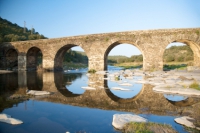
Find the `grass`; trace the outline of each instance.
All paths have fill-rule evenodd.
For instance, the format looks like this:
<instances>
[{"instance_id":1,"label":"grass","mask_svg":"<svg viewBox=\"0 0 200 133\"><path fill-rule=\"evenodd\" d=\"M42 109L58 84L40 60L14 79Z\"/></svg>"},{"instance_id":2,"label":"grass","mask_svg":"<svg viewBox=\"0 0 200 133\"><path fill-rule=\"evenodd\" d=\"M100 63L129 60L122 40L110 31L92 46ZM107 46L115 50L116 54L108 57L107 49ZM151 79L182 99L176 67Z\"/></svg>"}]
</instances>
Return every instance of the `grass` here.
<instances>
[{"instance_id":1,"label":"grass","mask_svg":"<svg viewBox=\"0 0 200 133\"><path fill-rule=\"evenodd\" d=\"M91 69L87 71L89 72L87 73L95 73L97 71L93 69Z\"/></svg>"},{"instance_id":2,"label":"grass","mask_svg":"<svg viewBox=\"0 0 200 133\"><path fill-rule=\"evenodd\" d=\"M123 129L123 132L126 133L164 133L168 132L172 133L176 133L176 132L171 126L166 124L162 124L150 122L146 123L131 122L127 124L126 124Z\"/></svg>"},{"instance_id":3,"label":"grass","mask_svg":"<svg viewBox=\"0 0 200 133\"><path fill-rule=\"evenodd\" d=\"M120 79L117 75L115 78L116 81L119 81Z\"/></svg>"},{"instance_id":4,"label":"grass","mask_svg":"<svg viewBox=\"0 0 200 133\"><path fill-rule=\"evenodd\" d=\"M172 70L174 69L183 70L187 68L187 66L191 64L191 61L186 61L188 62L164 62L164 64L163 69L166 70ZM120 67L123 67L125 69L142 68L143 62L127 62L125 63L120 63L112 64L112 65ZM154 71L154 69L151 70Z\"/></svg>"},{"instance_id":5,"label":"grass","mask_svg":"<svg viewBox=\"0 0 200 133\"><path fill-rule=\"evenodd\" d=\"M200 90L200 84L198 82L194 81L193 83L189 85L189 88L194 88L192 89Z\"/></svg>"},{"instance_id":6,"label":"grass","mask_svg":"<svg viewBox=\"0 0 200 133\"><path fill-rule=\"evenodd\" d=\"M114 66L123 67L125 69L131 69L138 68L142 68L142 62L138 63L130 62L126 63L120 63L114 64Z\"/></svg>"},{"instance_id":7,"label":"grass","mask_svg":"<svg viewBox=\"0 0 200 133\"><path fill-rule=\"evenodd\" d=\"M172 65L164 65L163 69L166 70L171 70L175 69L182 70L186 69L187 65L185 64L176 64Z\"/></svg>"}]
</instances>

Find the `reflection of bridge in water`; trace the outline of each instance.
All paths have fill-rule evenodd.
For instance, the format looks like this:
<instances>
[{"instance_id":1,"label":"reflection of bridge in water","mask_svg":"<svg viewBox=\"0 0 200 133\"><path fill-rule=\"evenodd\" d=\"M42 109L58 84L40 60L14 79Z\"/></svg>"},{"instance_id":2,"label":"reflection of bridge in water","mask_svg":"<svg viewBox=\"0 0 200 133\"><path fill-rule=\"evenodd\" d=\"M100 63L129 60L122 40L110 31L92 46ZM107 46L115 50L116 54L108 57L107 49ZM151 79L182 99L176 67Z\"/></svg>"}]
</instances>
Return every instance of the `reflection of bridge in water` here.
<instances>
[{"instance_id":1,"label":"reflection of bridge in water","mask_svg":"<svg viewBox=\"0 0 200 133\"><path fill-rule=\"evenodd\" d=\"M102 75L98 75L94 74L89 77L89 82L93 82L95 83L88 86L96 88L96 90L87 90L82 94L74 94L67 89L66 90L65 84L64 77L63 73L34 73L36 74L23 72L22 73L18 73L18 77L12 80L12 84L16 86L9 86L9 80L11 75L13 78L13 74L8 75L3 78L4 82L5 80L4 88L19 88L14 92L26 94L26 89L41 90L53 92L53 94L46 97L42 97L36 98L39 100L52 102L72 105L86 107L103 109L110 110L116 110L132 112L137 113L148 113L160 115L171 114L180 114L188 112L192 113L196 109L195 107L200 100L199 98L188 98L185 100L177 102L171 101L167 99L161 93L156 93L152 90L153 86L151 85L143 85L142 90L136 96L127 99L123 99L114 95L110 90L107 85L107 81L103 79L105 77ZM69 77L68 82L72 81L76 79L76 77ZM81 76L81 74L79 75L77 74L76 76ZM104 87L104 89L101 88Z\"/></svg>"}]
</instances>

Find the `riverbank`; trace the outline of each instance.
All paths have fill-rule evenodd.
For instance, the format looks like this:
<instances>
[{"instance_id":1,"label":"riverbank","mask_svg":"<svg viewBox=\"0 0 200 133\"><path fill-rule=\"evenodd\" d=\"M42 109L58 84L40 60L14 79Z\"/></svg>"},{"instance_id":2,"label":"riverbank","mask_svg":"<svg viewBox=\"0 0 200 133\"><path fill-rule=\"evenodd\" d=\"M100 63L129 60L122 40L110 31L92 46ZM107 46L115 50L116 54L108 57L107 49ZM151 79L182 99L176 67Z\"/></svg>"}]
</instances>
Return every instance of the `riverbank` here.
<instances>
[{"instance_id":1,"label":"riverbank","mask_svg":"<svg viewBox=\"0 0 200 133\"><path fill-rule=\"evenodd\" d=\"M11 73L15 71L4 70L0 70L0 74Z\"/></svg>"},{"instance_id":2,"label":"riverbank","mask_svg":"<svg viewBox=\"0 0 200 133\"><path fill-rule=\"evenodd\" d=\"M163 70L175 70L173 69L184 70L188 68L186 67L192 65L192 61L188 61L186 62L164 62ZM111 65L119 67L123 67L125 69L131 69L138 68L138 69L142 68L143 64L143 62L127 62L125 63L114 63L109 65Z\"/></svg>"},{"instance_id":3,"label":"riverbank","mask_svg":"<svg viewBox=\"0 0 200 133\"><path fill-rule=\"evenodd\" d=\"M78 63L63 63L63 69L66 70L73 70L83 68L87 68L88 66L88 64Z\"/></svg>"}]
</instances>

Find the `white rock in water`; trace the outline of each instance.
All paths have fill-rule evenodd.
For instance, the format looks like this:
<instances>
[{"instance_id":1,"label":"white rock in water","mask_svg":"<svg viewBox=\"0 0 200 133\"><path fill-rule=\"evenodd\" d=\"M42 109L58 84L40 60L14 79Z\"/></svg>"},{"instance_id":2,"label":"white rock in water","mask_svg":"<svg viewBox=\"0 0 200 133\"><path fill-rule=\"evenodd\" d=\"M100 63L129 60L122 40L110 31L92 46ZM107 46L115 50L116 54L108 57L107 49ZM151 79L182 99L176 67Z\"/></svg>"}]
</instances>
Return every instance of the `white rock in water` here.
<instances>
[{"instance_id":1,"label":"white rock in water","mask_svg":"<svg viewBox=\"0 0 200 133\"><path fill-rule=\"evenodd\" d=\"M128 83L123 83L118 85L125 86L132 86L132 84Z\"/></svg>"},{"instance_id":2,"label":"white rock in water","mask_svg":"<svg viewBox=\"0 0 200 133\"><path fill-rule=\"evenodd\" d=\"M179 85L171 84L173 85L163 85L155 86L153 89L153 91L163 93L178 94L185 95L189 95L200 96L200 91L198 90L197 90L190 88L186 88L182 87Z\"/></svg>"},{"instance_id":3,"label":"white rock in water","mask_svg":"<svg viewBox=\"0 0 200 133\"><path fill-rule=\"evenodd\" d=\"M30 90L26 93L29 94L38 96L43 95L49 95L50 93L51 92L43 91L38 91L34 90Z\"/></svg>"},{"instance_id":4,"label":"white rock in water","mask_svg":"<svg viewBox=\"0 0 200 133\"><path fill-rule=\"evenodd\" d=\"M97 71L96 74L100 74L104 75L108 72L106 71Z\"/></svg>"},{"instance_id":5,"label":"white rock in water","mask_svg":"<svg viewBox=\"0 0 200 133\"><path fill-rule=\"evenodd\" d=\"M112 125L116 128L118 129L122 129L125 124L131 122L147 122L147 119L144 118L137 115L127 114L114 114L113 117Z\"/></svg>"},{"instance_id":6,"label":"white rock in water","mask_svg":"<svg viewBox=\"0 0 200 133\"><path fill-rule=\"evenodd\" d=\"M127 91L131 91L133 90L123 88L117 87L112 87L111 89L116 90Z\"/></svg>"},{"instance_id":7,"label":"white rock in water","mask_svg":"<svg viewBox=\"0 0 200 133\"><path fill-rule=\"evenodd\" d=\"M184 125L188 127L195 128L195 127L192 121L194 121L194 119L190 117L186 116L182 116L184 117L175 118L174 120L178 123Z\"/></svg>"},{"instance_id":8,"label":"white rock in water","mask_svg":"<svg viewBox=\"0 0 200 133\"><path fill-rule=\"evenodd\" d=\"M82 89L89 90L95 90L95 88L91 87L81 87Z\"/></svg>"},{"instance_id":9,"label":"white rock in water","mask_svg":"<svg viewBox=\"0 0 200 133\"><path fill-rule=\"evenodd\" d=\"M10 117L12 116L5 114L0 114L0 121L3 122L14 125L19 124L21 124L24 123L20 120L13 118Z\"/></svg>"}]
</instances>

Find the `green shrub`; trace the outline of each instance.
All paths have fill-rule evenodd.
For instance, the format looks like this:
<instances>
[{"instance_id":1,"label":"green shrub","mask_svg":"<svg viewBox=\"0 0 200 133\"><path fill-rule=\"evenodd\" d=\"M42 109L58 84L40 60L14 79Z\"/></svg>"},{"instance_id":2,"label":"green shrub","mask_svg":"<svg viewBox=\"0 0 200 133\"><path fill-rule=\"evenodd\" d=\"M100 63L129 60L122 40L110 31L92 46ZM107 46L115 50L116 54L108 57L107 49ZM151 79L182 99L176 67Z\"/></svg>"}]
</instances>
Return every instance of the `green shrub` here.
<instances>
[{"instance_id":1,"label":"green shrub","mask_svg":"<svg viewBox=\"0 0 200 133\"><path fill-rule=\"evenodd\" d=\"M92 69L88 70L88 73L95 73L97 71L95 69Z\"/></svg>"},{"instance_id":2,"label":"green shrub","mask_svg":"<svg viewBox=\"0 0 200 133\"><path fill-rule=\"evenodd\" d=\"M189 85L189 88L194 88L192 89L200 90L200 84L195 81L193 83Z\"/></svg>"}]
</instances>

